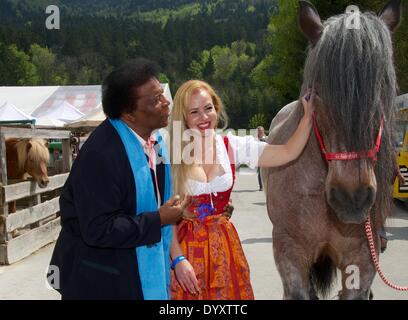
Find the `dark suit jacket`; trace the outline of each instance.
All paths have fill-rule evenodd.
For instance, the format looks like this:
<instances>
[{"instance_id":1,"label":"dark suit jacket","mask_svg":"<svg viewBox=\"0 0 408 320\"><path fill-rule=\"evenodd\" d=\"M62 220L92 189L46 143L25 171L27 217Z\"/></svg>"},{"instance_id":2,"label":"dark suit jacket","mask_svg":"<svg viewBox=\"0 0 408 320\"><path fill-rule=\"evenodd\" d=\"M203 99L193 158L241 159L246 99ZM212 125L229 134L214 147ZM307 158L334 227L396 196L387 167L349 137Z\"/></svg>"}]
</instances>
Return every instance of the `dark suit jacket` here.
<instances>
[{"instance_id":1,"label":"dark suit jacket","mask_svg":"<svg viewBox=\"0 0 408 320\"><path fill-rule=\"evenodd\" d=\"M60 274L60 291L63 299L143 299L138 269L135 247L152 244L161 240L161 225L158 213L147 213L136 215L136 192L133 174L122 141L110 122L106 120L96 128L82 148L72 167L70 174L64 186L60 200L61 223L62 229L56 244L50 264L58 267ZM158 168L159 193L163 194L164 165Z\"/></svg>"}]
</instances>

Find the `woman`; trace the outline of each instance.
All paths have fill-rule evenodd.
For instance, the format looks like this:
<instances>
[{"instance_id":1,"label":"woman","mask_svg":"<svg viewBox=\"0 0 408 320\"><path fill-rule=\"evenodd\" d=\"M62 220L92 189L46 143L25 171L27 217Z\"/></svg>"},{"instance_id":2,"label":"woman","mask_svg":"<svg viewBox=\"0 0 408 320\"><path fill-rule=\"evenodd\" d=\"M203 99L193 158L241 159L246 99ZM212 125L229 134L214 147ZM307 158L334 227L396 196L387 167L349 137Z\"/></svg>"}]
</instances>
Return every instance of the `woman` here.
<instances>
[{"instance_id":1,"label":"woman","mask_svg":"<svg viewBox=\"0 0 408 320\"><path fill-rule=\"evenodd\" d=\"M210 85L200 80L192 80L183 84L176 93L172 113L172 135L173 151L176 140L176 128L194 141L181 142L180 153L175 153L182 162L177 164L177 158L173 156L173 164L172 168L174 192L182 197L191 197L191 203L184 214L186 218L174 227L171 249L172 267L172 278L171 293L172 299L216 299L227 300L254 299L250 278L249 267L241 246L240 240L233 224L229 221L226 206L228 205L235 178L235 165L246 164L253 168L257 165L263 167L281 166L297 158L306 144L312 127L312 98L310 102L302 98L305 114L295 132L286 145L272 145L256 140L251 136L240 137L230 134L224 137L214 132L220 122L226 123L226 116L221 100Z\"/></svg>"}]
</instances>

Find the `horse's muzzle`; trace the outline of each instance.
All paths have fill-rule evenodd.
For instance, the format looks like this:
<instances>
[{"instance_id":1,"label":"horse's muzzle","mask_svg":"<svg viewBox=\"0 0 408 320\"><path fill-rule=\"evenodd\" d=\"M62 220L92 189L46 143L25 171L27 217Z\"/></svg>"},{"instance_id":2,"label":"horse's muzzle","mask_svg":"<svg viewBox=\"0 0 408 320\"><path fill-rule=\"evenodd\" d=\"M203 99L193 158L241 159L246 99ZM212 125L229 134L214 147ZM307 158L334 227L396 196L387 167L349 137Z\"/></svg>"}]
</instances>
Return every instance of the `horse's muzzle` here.
<instances>
[{"instance_id":1,"label":"horse's muzzle","mask_svg":"<svg viewBox=\"0 0 408 320\"><path fill-rule=\"evenodd\" d=\"M369 186L365 187L358 188L354 193L350 193L338 187L331 187L327 196L327 199L330 206L335 212L337 216L342 222L347 223L360 224L364 222L368 214L370 209L374 203L375 199L376 191L373 187Z\"/></svg>"},{"instance_id":2,"label":"horse's muzzle","mask_svg":"<svg viewBox=\"0 0 408 320\"><path fill-rule=\"evenodd\" d=\"M44 188L47 187L47 186L49 182L48 178L47 180L42 180L38 182L38 184L40 188Z\"/></svg>"}]
</instances>

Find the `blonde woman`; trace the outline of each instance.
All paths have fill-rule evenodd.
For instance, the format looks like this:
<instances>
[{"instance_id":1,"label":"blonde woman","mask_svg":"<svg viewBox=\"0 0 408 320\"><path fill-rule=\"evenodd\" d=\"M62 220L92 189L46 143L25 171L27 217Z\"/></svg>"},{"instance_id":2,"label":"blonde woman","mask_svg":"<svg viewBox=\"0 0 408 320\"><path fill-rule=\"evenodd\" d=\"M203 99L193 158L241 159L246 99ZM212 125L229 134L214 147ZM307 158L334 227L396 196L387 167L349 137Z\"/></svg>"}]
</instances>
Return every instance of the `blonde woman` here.
<instances>
[{"instance_id":1,"label":"blonde woman","mask_svg":"<svg viewBox=\"0 0 408 320\"><path fill-rule=\"evenodd\" d=\"M226 300L255 299L251 285L249 267L236 230L224 212L229 201L235 178L235 165L246 164L252 167L258 166L265 167L280 166L297 158L306 144L312 127L312 101L308 102L303 98L304 115L297 129L286 145L271 145L255 139L251 136L240 137L228 134L225 138L214 131L222 121L226 126L227 118L220 98L209 84L198 80L190 80L182 85L176 93L171 117L172 125L173 162L172 169L174 192L182 197L191 197L191 204L186 208L185 217L173 230L173 238L171 246L172 276L171 295L172 299L217 299ZM187 132L192 140L183 142L179 137ZM176 141L181 142L179 148L175 147Z\"/></svg>"}]
</instances>

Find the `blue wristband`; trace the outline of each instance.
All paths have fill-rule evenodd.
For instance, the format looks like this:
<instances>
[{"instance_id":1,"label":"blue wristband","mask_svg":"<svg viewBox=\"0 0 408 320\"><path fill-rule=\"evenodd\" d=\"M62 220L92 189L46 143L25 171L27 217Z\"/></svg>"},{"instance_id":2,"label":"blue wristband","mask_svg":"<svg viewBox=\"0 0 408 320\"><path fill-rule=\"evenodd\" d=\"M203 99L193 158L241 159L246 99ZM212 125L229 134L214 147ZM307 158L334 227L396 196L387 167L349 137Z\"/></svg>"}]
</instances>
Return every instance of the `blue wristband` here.
<instances>
[{"instance_id":1,"label":"blue wristband","mask_svg":"<svg viewBox=\"0 0 408 320\"><path fill-rule=\"evenodd\" d=\"M184 260L186 260L185 256L181 255L177 257L178 258L173 259L171 266L171 270L172 268L174 271L175 266L180 262Z\"/></svg>"}]
</instances>

